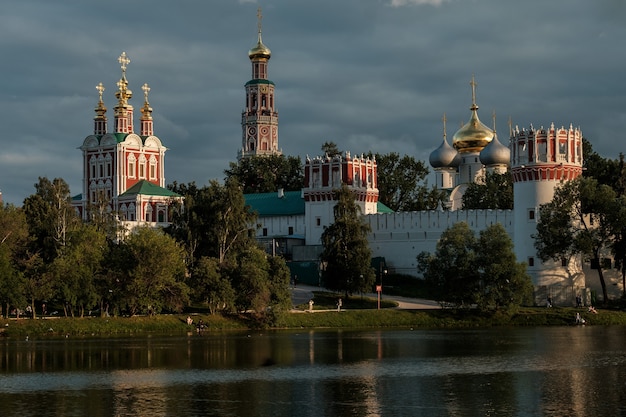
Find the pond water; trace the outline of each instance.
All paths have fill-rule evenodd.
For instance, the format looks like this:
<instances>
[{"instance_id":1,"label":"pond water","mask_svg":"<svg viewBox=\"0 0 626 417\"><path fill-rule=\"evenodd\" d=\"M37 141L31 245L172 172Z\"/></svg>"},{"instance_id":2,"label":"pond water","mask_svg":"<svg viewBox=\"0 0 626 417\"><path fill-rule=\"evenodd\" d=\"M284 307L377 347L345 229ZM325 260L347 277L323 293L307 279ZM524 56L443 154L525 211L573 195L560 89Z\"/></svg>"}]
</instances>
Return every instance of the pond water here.
<instances>
[{"instance_id":1,"label":"pond water","mask_svg":"<svg viewBox=\"0 0 626 417\"><path fill-rule=\"evenodd\" d=\"M162 337L15 340L10 338L0 339L0 416L409 416L626 416L626 327L573 326L566 327L463 330L357 330L244 332Z\"/></svg>"}]
</instances>

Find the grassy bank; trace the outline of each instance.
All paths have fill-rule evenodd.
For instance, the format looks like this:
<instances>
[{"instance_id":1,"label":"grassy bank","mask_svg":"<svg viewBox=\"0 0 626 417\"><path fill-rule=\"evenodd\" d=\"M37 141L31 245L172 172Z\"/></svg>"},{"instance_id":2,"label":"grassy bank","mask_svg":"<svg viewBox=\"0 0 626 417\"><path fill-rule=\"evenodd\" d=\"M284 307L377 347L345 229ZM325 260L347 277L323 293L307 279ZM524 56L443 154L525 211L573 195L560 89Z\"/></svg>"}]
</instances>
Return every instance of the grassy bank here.
<instances>
[{"instance_id":1,"label":"grassy bank","mask_svg":"<svg viewBox=\"0 0 626 417\"><path fill-rule=\"evenodd\" d=\"M567 308L523 308L513 314L502 313L488 314L473 310L460 310L446 309L442 310L350 309L339 312L335 311L293 312L278 317L274 328L284 329L301 328L397 328L401 327L430 329L437 328L472 328L502 326L547 326L574 325L576 312L580 312L589 325L626 325L626 311L598 310L598 314L592 314L583 309ZM72 318L0 320L0 330L5 337L106 337L113 337L152 334L178 335L195 331L195 326L186 325L186 315L159 315L151 317ZM259 325L246 317L237 316L205 315L192 315L196 323L202 319L208 331L242 330Z\"/></svg>"}]
</instances>

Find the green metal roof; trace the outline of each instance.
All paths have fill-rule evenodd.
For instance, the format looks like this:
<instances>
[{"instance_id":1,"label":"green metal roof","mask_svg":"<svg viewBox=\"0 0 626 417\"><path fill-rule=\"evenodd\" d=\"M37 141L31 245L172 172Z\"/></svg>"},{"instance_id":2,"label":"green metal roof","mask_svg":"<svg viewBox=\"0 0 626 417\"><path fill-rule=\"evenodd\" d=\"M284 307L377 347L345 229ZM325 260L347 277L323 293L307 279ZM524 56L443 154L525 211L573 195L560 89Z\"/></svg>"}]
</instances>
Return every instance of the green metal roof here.
<instances>
[{"instance_id":1,"label":"green metal roof","mask_svg":"<svg viewBox=\"0 0 626 417\"><path fill-rule=\"evenodd\" d=\"M384 204L380 202L377 202L377 213L383 214L384 213L394 213L394 211L390 208Z\"/></svg>"},{"instance_id":2,"label":"green metal roof","mask_svg":"<svg viewBox=\"0 0 626 417\"><path fill-rule=\"evenodd\" d=\"M265 79L252 79L245 84L245 86L251 85L264 84L269 84L274 85L276 84L272 81Z\"/></svg>"},{"instance_id":3,"label":"green metal roof","mask_svg":"<svg viewBox=\"0 0 626 417\"><path fill-rule=\"evenodd\" d=\"M119 196L138 195L148 195L157 196L176 197L180 197L180 195L167 189L154 184L146 180L141 180L123 193Z\"/></svg>"},{"instance_id":4,"label":"green metal roof","mask_svg":"<svg viewBox=\"0 0 626 417\"><path fill-rule=\"evenodd\" d=\"M277 192L253 194L244 194L245 203L250 206L252 210L258 213L259 217L294 215L304 215L305 211L305 202L300 191L286 191L280 199Z\"/></svg>"}]
</instances>

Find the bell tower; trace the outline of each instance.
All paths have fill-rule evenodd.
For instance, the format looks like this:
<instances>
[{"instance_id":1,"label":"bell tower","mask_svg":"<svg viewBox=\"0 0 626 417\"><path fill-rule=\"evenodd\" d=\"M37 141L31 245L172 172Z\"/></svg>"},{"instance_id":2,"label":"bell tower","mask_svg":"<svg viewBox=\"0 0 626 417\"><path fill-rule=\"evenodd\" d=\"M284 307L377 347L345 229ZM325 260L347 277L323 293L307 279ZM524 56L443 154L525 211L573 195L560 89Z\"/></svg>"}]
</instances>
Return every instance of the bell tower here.
<instances>
[{"instance_id":1,"label":"bell tower","mask_svg":"<svg viewBox=\"0 0 626 417\"><path fill-rule=\"evenodd\" d=\"M282 154L278 147L278 113L275 107L275 84L268 79L268 62L271 57L271 50L262 43L262 16L260 7L257 12L258 22L258 40L256 46L249 51L248 55L252 65L252 79L245 84L246 98L245 107L242 113L242 146L238 153L238 159L244 158L248 156Z\"/></svg>"}]
</instances>

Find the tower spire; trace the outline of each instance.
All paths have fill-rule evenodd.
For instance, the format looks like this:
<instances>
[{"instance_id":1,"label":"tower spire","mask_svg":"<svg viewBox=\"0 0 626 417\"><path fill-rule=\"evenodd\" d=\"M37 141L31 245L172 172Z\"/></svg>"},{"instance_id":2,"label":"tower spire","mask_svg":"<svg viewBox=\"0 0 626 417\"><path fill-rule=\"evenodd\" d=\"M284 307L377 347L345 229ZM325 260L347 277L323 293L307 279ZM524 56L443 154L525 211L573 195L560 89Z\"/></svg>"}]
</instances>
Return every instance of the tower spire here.
<instances>
[{"instance_id":1,"label":"tower spire","mask_svg":"<svg viewBox=\"0 0 626 417\"><path fill-rule=\"evenodd\" d=\"M107 109L103 101L103 93L105 89L101 82L96 86L99 96L99 100L97 105L95 109L96 115L94 118L94 135L105 135L107 132L107 120L106 113Z\"/></svg>"},{"instance_id":2,"label":"tower spire","mask_svg":"<svg viewBox=\"0 0 626 417\"><path fill-rule=\"evenodd\" d=\"M142 87L144 94L144 103L141 109L142 116L141 117L141 130L140 134L143 136L153 136L153 122L152 113L153 109L149 106L148 95L151 89L146 82Z\"/></svg>"},{"instance_id":3,"label":"tower spire","mask_svg":"<svg viewBox=\"0 0 626 417\"><path fill-rule=\"evenodd\" d=\"M472 105L470 109L471 110L477 110L478 108L477 104L476 103L476 89L477 83L476 83L474 74L472 74L472 78L470 82L471 87L472 91Z\"/></svg>"},{"instance_id":4,"label":"tower spire","mask_svg":"<svg viewBox=\"0 0 626 417\"><path fill-rule=\"evenodd\" d=\"M132 96L132 91L128 87L128 82L126 78L126 70L130 60L124 51L118 58L121 67L122 75L120 79L117 83L118 89L116 96L118 103L115 108L115 133L133 133L133 107L127 103Z\"/></svg>"}]
</instances>

